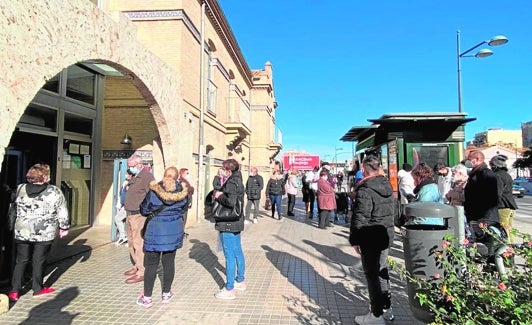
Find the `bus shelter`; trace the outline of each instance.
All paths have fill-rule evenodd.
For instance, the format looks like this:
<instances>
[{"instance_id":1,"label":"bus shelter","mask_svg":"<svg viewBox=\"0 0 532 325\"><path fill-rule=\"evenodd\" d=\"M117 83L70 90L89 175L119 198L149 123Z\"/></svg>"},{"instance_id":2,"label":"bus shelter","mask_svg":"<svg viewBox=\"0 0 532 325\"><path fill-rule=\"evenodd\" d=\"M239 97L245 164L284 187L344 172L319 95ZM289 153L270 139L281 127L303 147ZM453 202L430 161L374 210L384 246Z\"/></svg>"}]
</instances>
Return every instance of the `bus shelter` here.
<instances>
[{"instance_id":1,"label":"bus shelter","mask_svg":"<svg viewBox=\"0 0 532 325\"><path fill-rule=\"evenodd\" d=\"M409 163L415 167L418 163L423 162L433 167L436 163L443 163L448 166L459 164L463 157L465 135L464 128L466 123L476 120L476 118L468 118L466 113L410 113L386 114L376 119L367 119L373 124L366 126L353 126L340 140L346 142L356 142L355 155L359 162L367 155L374 155L380 157L383 168L390 181L395 192L398 188L397 173L403 163Z\"/></svg>"}]
</instances>

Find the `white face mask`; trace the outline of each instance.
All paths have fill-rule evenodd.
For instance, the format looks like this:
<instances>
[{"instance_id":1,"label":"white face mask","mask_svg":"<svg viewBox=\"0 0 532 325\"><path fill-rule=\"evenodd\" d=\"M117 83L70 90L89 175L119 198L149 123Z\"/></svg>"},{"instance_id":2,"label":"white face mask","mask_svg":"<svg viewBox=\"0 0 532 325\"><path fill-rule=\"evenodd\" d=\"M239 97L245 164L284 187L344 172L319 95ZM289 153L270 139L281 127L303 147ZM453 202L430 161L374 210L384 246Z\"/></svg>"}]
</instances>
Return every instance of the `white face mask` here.
<instances>
[{"instance_id":1,"label":"white face mask","mask_svg":"<svg viewBox=\"0 0 532 325\"><path fill-rule=\"evenodd\" d=\"M186 174L184 178L187 180L191 179L190 178L190 174Z\"/></svg>"}]
</instances>

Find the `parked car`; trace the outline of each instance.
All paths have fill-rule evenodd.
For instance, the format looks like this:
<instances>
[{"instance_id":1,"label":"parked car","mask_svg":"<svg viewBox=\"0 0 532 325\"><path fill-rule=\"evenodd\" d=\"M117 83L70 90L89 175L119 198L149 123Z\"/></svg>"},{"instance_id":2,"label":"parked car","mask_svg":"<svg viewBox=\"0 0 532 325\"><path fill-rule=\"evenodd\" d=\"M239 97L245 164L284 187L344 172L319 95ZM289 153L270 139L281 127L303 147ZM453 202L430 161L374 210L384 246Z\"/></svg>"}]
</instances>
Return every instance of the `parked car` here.
<instances>
[{"instance_id":1,"label":"parked car","mask_svg":"<svg viewBox=\"0 0 532 325\"><path fill-rule=\"evenodd\" d=\"M525 188L519 185L514 183L513 186L512 193L519 198L525 197L524 196L525 192Z\"/></svg>"}]
</instances>

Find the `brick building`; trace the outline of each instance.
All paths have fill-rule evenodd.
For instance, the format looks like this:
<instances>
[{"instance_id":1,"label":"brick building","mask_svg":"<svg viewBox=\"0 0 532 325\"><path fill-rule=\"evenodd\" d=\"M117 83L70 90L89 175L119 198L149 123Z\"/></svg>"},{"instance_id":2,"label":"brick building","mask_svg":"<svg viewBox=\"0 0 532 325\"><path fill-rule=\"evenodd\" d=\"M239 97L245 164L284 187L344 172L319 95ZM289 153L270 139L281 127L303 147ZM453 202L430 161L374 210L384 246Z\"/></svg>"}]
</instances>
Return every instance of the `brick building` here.
<instances>
[{"instance_id":1,"label":"brick building","mask_svg":"<svg viewBox=\"0 0 532 325\"><path fill-rule=\"evenodd\" d=\"M93 0L53 0L31 1L0 2L0 36L5 42L2 47L0 65L4 72L0 77L0 89L2 122L0 126L0 181L12 187L23 181L27 168L35 162L46 162L52 166L52 183L61 187L68 197L73 224L77 226L111 225L117 180L123 171L123 159L137 151L152 165L155 178L160 179L165 168L170 166L187 167L191 172L191 182L196 188L195 206L189 213L189 226L203 218L203 195L210 189L213 176L223 160L234 157L242 164L244 176L250 166L257 166L264 177L269 173L281 148L281 133L275 122L276 101L274 91L272 66L268 61L261 69L251 70L239 48L237 40L217 0L153 1Z\"/></svg>"}]
</instances>

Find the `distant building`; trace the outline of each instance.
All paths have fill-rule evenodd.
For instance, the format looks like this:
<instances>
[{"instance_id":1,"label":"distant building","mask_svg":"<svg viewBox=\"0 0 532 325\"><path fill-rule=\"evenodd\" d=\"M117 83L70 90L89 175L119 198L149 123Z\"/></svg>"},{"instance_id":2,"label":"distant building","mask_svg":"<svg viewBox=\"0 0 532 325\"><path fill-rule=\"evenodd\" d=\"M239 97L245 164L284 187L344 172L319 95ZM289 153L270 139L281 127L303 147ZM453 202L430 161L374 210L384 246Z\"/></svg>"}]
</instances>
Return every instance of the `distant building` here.
<instances>
[{"instance_id":1,"label":"distant building","mask_svg":"<svg viewBox=\"0 0 532 325\"><path fill-rule=\"evenodd\" d=\"M491 128L486 131L479 133L475 134L474 140L471 144L477 147L489 146L500 145L507 147L509 146L513 148L523 148L523 139L521 130L504 130L500 128Z\"/></svg>"},{"instance_id":2,"label":"distant building","mask_svg":"<svg viewBox=\"0 0 532 325\"><path fill-rule=\"evenodd\" d=\"M465 153L465 157L473 150L479 150L484 154L485 158L485 162L489 165L491 158L495 156L500 154L504 155L508 157L506 163L508 170L508 172L512 177L514 179L518 177L529 177L530 173L528 169L517 169L512 166L516 160L522 158L521 151L515 148L499 145L490 146L476 147L471 146L467 148Z\"/></svg>"},{"instance_id":3,"label":"distant building","mask_svg":"<svg viewBox=\"0 0 532 325\"><path fill-rule=\"evenodd\" d=\"M521 124L522 138L523 147L528 148L532 147L532 121L530 121Z\"/></svg>"}]
</instances>

